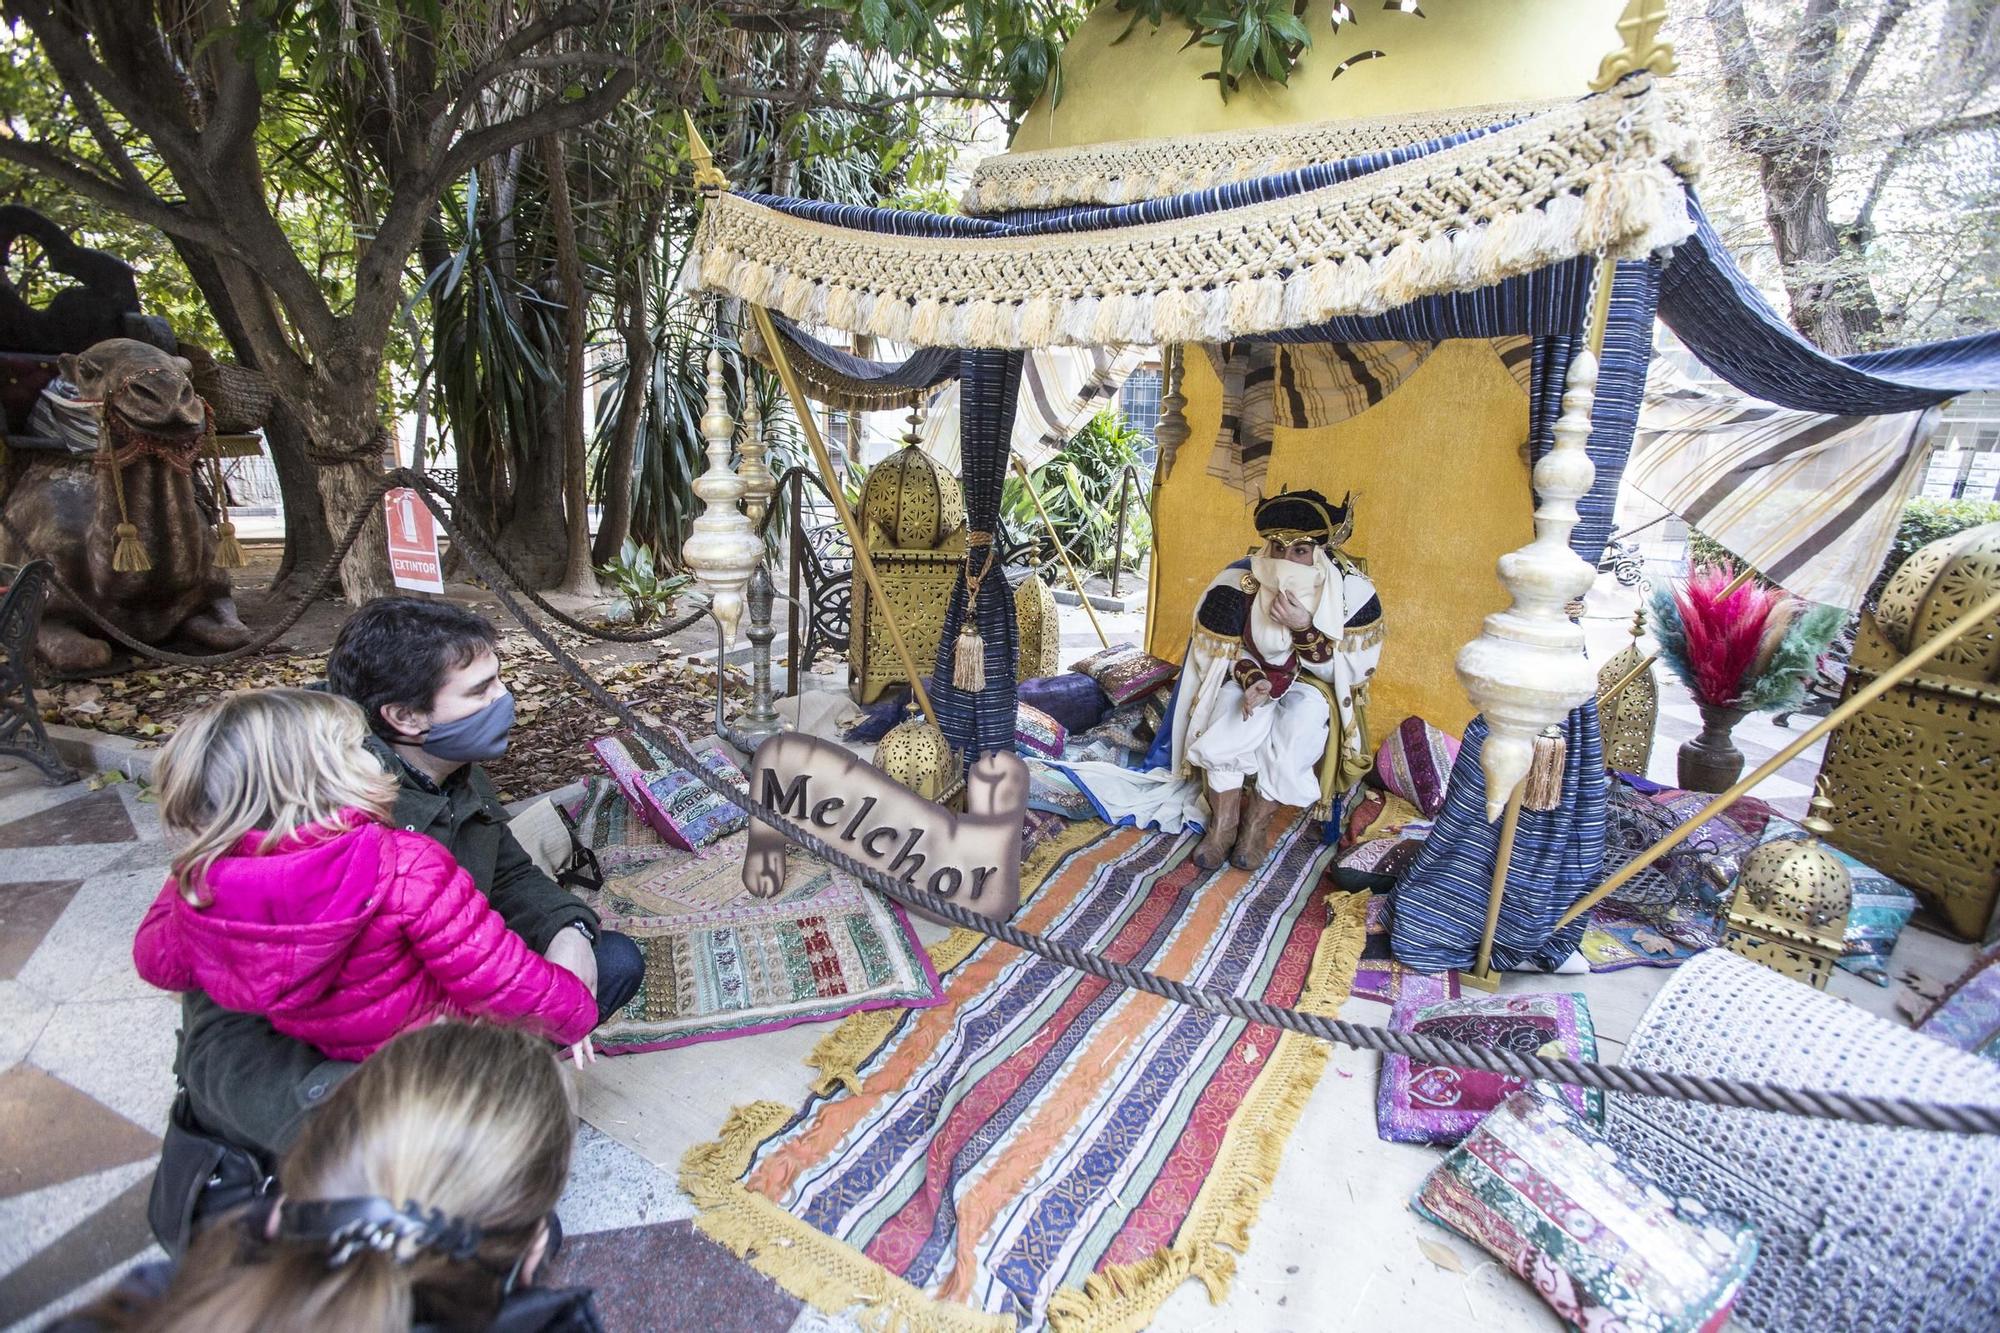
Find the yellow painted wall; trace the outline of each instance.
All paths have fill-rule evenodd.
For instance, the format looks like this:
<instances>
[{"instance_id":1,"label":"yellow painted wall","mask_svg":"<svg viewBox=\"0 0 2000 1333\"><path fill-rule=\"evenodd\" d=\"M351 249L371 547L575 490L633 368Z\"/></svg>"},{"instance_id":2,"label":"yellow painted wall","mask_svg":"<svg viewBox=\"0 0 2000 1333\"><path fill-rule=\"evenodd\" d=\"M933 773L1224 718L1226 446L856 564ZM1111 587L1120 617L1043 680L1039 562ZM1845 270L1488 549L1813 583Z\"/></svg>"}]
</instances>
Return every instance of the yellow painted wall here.
<instances>
[{"instance_id":1,"label":"yellow painted wall","mask_svg":"<svg viewBox=\"0 0 2000 1333\"><path fill-rule=\"evenodd\" d=\"M1278 431L1264 490L1311 487L1335 499L1352 489L1357 516L1349 552L1364 559L1384 605L1388 638L1373 688L1369 726L1372 745L1411 713L1458 734L1475 713L1452 669L1458 648L1478 634L1483 616L1508 604L1494 571L1496 557L1533 539L1532 492L1526 456L1527 400L1487 342L1446 342L1388 399L1360 416L1325 429ZM1250 501L1206 472L1220 417L1220 386L1204 355L1190 353L1184 378L1190 437L1157 501L1158 554L1149 652L1178 662L1183 654L1198 596L1215 574L1257 542Z\"/></svg>"},{"instance_id":2,"label":"yellow painted wall","mask_svg":"<svg viewBox=\"0 0 2000 1333\"><path fill-rule=\"evenodd\" d=\"M1062 99L1055 105L1047 94L1028 111L1010 147L1014 153L1133 139L1160 138L1496 103L1583 96L1603 57L1623 45L1614 25L1624 0L1423 0L1424 18L1384 12L1377 0L1351 4L1358 20L1333 33L1329 20L1332 0L1311 0L1305 17L1314 41L1285 85L1248 80L1225 104L1214 80L1201 77L1216 68L1215 48L1196 45L1183 50L1188 31L1175 20L1154 29L1142 21L1120 42L1130 16L1103 0L1067 43L1062 57ZM1373 48L1386 55L1351 66L1335 80L1331 72L1343 59Z\"/></svg>"}]
</instances>

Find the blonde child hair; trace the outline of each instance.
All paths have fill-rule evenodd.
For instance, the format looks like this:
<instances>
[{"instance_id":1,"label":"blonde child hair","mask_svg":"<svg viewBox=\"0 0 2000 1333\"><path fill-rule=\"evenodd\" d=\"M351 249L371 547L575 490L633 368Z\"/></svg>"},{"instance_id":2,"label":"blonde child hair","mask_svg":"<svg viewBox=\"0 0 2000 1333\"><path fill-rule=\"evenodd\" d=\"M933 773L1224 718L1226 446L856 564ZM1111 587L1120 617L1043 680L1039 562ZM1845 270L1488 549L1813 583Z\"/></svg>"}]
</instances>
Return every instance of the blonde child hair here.
<instances>
[{"instance_id":1,"label":"blonde child hair","mask_svg":"<svg viewBox=\"0 0 2000 1333\"><path fill-rule=\"evenodd\" d=\"M405 1032L363 1063L307 1120L279 1170L284 1205L372 1197L452 1218L473 1240L456 1255L447 1246L378 1250L361 1245L348 1260L330 1267L328 1242L276 1239L220 1221L199 1236L166 1299L139 1325L149 1333L301 1333L328 1328L350 1333L403 1333L419 1318L454 1328L486 1328L523 1270L568 1179L575 1120L567 1088L547 1043L520 1030L450 1023Z\"/></svg>"},{"instance_id":2,"label":"blonde child hair","mask_svg":"<svg viewBox=\"0 0 2000 1333\"><path fill-rule=\"evenodd\" d=\"M167 830L187 840L172 860L172 871L183 897L194 907L206 904L205 875L211 865L253 831L265 834L258 850L268 850L305 827L330 821L343 809L357 808L387 823L400 784L363 745L369 730L358 706L339 695L281 687L229 694L184 722L162 750L156 770L161 821Z\"/></svg>"}]
</instances>

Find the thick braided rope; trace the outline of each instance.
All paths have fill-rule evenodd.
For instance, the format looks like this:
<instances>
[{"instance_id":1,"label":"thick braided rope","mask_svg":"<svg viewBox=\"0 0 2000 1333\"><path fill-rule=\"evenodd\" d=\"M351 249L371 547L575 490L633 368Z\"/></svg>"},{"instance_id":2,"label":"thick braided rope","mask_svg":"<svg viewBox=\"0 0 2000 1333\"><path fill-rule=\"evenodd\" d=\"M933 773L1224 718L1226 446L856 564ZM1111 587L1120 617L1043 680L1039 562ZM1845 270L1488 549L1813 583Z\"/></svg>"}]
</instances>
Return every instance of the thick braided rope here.
<instances>
[{"instance_id":1,"label":"thick braided rope","mask_svg":"<svg viewBox=\"0 0 2000 1333\"><path fill-rule=\"evenodd\" d=\"M902 883L828 844L811 831L710 772L675 738L650 725L602 687L553 637L527 615L501 581L491 576L482 551L460 537L425 483L417 488L441 524L508 610L594 701L721 796L777 829L791 842L895 901L1098 978L1223 1017L1247 1020L1362 1049L1406 1056L1426 1063L1455 1066L1627 1094L1653 1096L1889 1127L2000 1135L2000 1106L1934 1103L1823 1090L1793 1089L1748 1081L1525 1055L1347 1022L1196 987L996 921L911 884Z\"/></svg>"},{"instance_id":2,"label":"thick braided rope","mask_svg":"<svg viewBox=\"0 0 2000 1333\"><path fill-rule=\"evenodd\" d=\"M340 566L355 545L383 495L402 485L443 495L457 507L450 491L405 468L385 473L358 504L343 535L307 590L294 600L280 620L237 648L211 654L182 654L137 640L99 613L65 581L50 560L49 578L52 586L66 596L99 633L141 657L174 665L202 667L222 664L261 653L289 631L337 580ZM509 580L550 618L585 636L613 642L640 643L662 639L690 627L708 613L705 604L680 619L648 631L614 631L592 626L563 613L527 586L502 555L489 549L489 556L504 569ZM1 513L0 525L26 554L24 560L37 558L24 535Z\"/></svg>"}]
</instances>

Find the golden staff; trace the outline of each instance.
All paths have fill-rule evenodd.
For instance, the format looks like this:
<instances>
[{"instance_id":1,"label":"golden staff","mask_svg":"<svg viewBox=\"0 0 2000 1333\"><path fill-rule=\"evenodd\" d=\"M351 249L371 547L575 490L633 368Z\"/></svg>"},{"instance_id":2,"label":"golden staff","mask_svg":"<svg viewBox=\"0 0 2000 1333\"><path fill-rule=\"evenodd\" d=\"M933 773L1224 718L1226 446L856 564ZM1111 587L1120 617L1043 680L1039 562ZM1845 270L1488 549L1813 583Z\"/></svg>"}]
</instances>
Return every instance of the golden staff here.
<instances>
[{"instance_id":1,"label":"golden staff","mask_svg":"<svg viewBox=\"0 0 2000 1333\"><path fill-rule=\"evenodd\" d=\"M1843 702L1840 706L1643 853L1632 860L1566 911L1554 927L1561 930L1687 839L1696 829L1815 742L1862 710L1942 652L1949 645L2000 613L2000 593L1994 594Z\"/></svg>"},{"instance_id":2,"label":"golden staff","mask_svg":"<svg viewBox=\"0 0 2000 1333\"><path fill-rule=\"evenodd\" d=\"M1082 582L1069 558L1057 532L1043 505L1026 468L1018 456L1010 455L1010 460L1037 512L1048 531L1057 553L1072 582L1081 603L1103 647L1110 647L1109 640L1098 621Z\"/></svg>"}]
</instances>

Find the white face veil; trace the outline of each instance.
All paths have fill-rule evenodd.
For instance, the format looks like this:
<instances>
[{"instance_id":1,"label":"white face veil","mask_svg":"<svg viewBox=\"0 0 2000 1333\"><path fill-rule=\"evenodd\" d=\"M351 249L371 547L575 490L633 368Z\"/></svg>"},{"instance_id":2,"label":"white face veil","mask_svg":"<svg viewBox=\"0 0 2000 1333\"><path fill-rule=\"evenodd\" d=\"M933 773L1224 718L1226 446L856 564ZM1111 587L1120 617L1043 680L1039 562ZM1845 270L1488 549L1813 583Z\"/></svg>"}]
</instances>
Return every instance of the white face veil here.
<instances>
[{"instance_id":1,"label":"white face veil","mask_svg":"<svg viewBox=\"0 0 2000 1333\"><path fill-rule=\"evenodd\" d=\"M1251 558L1251 574L1257 585L1245 630L1246 639L1266 663L1282 663L1292 654L1292 632L1271 615L1271 606L1281 592L1288 592L1310 611L1312 625L1330 639L1338 639L1344 630L1345 617L1341 575L1324 546L1315 548L1313 563L1308 565L1260 554Z\"/></svg>"}]
</instances>

